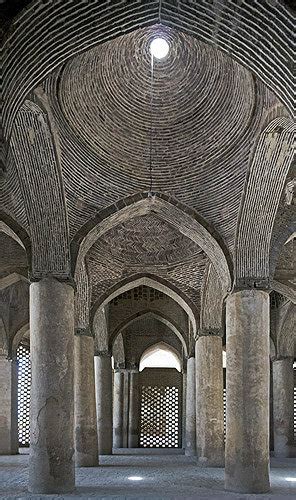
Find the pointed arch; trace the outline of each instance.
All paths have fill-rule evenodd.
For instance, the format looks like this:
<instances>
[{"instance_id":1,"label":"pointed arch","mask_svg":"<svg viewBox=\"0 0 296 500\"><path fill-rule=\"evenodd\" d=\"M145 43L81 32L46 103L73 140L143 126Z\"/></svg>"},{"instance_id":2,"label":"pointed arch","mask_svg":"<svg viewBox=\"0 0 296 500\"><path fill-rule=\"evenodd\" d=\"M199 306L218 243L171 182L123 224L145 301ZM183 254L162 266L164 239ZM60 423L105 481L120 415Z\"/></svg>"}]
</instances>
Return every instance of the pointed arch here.
<instances>
[{"instance_id":1,"label":"pointed arch","mask_svg":"<svg viewBox=\"0 0 296 500\"><path fill-rule=\"evenodd\" d=\"M135 313L137 314L132 315L120 324L111 334L109 338L109 349L111 350L112 346L116 339L118 335L123 333L125 329L137 321L147 317L149 318L153 318L165 324L180 341L184 350L185 357L188 353L188 348L185 339L184 332L181 332L177 326L167 317L159 312L149 310L145 310L140 313Z\"/></svg>"},{"instance_id":2,"label":"pointed arch","mask_svg":"<svg viewBox=\"0 0 296 500\"><path fill-rule=\"evenodd\" d=\"M182 362L181 361L180 356L177 350L176 350L166 342L161 341L148 347L142 354L140 360L139 366L141 372L141 364L149 357L158 352L156 351L162 350L166 351L173 355L175 359L176 363L176 370L181 371ZM178 365L179 368L177 368Z\"/></svg>"},{"instance_id":3,"label":"pointed arch","mask_svg":"<svg viewBox=\"0 0 296 500\"><path fill-rule=\"evenodd\" d=\"M152 196L145 192L127 198L120 203L113 205L93 219L84 227L74 239L71 245L73 264L77 267L97 240L112 228L133 218L153 213L169 224L176 230L197 244L206 254L214 266L224 291L230 291L232 283L232 260L227 247L217 231L202 217L195 211L186 207L173 198L161 193L156 193Z\"/></svg>"},{"instance_id":4,"label":"pointed arch","mask_svg":"<svg viewBox=\"0 0 296 500\"><path fill-rule=\"evenodd\" d=\"M193 332L195 334L197 330L198 320L198 313L196 309L192 307L187 298L173 287L171 284L166 281L155 276L143 274L134 276L120 282L116 285L103 296L98 299L93 305L91 312L91 326L93 322L95 314L99 307L103 307L113 299L119 295L127 291L142 285L148 286L166 294L172 299L179 304L179 305L187 314L192 324Z\"/></svg>"}]
</instances>

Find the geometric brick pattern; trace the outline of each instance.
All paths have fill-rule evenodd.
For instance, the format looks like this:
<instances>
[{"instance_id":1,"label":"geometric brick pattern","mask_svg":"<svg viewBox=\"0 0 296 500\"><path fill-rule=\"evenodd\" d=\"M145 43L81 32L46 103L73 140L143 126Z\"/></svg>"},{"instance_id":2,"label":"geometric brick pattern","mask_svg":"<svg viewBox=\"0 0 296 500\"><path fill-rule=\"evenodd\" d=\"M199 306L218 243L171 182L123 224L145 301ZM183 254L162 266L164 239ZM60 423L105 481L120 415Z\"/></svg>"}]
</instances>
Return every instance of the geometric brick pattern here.
<instances>
[{"instance_id":1,"label":"geometric brick pattern","mask_svg":"<svg viewBox=\"0 0 296 500\"><path fill-rule=\"evenodd\" d=\"M180 416L178 387L150 386L142 386L141 391L140 444L141 447L156 448L162 448L167 447L172 448L176 448L180 446L179 439L179 418Z\"/></svg>"},{"instance_id":2,"label":"geometric brick pattern","mask_svg":"<svg viewBox=\"0 0 296 500\"><path fill-rule=\"evenodd\" d=\"M20 344L16 351L18 366L18 426L19 446L24 446L28 447L30 444L30 420L29 416L30 412L30 400L31 378L31 368L30 351L28 347L22 344Z\"/></svg>"}]
</instances>

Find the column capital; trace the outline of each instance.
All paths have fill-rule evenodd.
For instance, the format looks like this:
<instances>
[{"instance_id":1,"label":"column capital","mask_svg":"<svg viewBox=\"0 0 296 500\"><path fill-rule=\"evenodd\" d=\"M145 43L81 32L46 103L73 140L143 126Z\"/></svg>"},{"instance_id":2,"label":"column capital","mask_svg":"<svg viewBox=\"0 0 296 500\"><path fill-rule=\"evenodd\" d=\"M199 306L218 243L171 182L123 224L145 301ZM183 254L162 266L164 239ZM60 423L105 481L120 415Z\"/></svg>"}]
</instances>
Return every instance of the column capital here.
<instances>
[{"instance_id":1,"label":"column capital","mask_svg":"<svg viewBox=\"0 0 296 500\"><path fill-rule=\"evenodd\" d=\"M229 295L231 295L235 293L247 290L259 290L269 292L272 290L272 289L269 278L243 277L245 278L241 278L237 279Z\"/></svg>"},{"instance_id":2,"label":"column capital","mask_svg":"<svg viewBox=\"0 0 296 500\"><path fill-rule=\"evenodd\" d=\"M77 290L76 282L72 276L62 276L49 274L45 274L35 275L29 272L28 277L30 284L31 284L45 280L54 280L60 283L65 284L71 286L74 290L75 293Z\"/></svg>"},{"instance_id":3,"label":"column capital","mask_svg":"<svg viewBox=\"0 0 296 500\"><path fill-rule=\"evenodd\" d=\"M198 330L197 335L197 341L200 337L209 336L217 336L222 338L224 334L223 330L222 329L214 328L202 328Z\"/></svg>"},{"instance_id":4,"label":"column capital","mask_svg":"<svg viewBox=\"0 0 296 500\"><path fill-rule=\"evenodd\" d=\"M83 337L84 336L93 338L94 337L92 332L90 328L88 327L84 328L76 328L74 332L74 335L79 337Z\"/></svg>"},{"instance_id":5,"label":"column capital","mask_svg":"<svg viewBox=\"0 0 296 500\"><path fill-rule=\"evenodd\" d=\"M101 357L106 357L111 358L112 355L110 351L106 350L99 350L95 349L94 356Z\"/></svg>"},{"instance_id":6,"label":"column capital","mask_svg":"<svg viewBox=\"0 0 296 500\"><path fill-rule=\"evenodd\" d=\"M292 356L276 355L272 357L271 356L271 360L272 362L283 361L288 361L292 362L294 361L294 357Z\"/></svg>"},{"instance_id":7,"label":"column capital","mask_svg":"<svg viewBox=\"0 0 296 500\"><path fill-rule=\"evenodd\" d=\"M125 366L126 370L131 371L139 371L139 364L134 362L126 362Z\"/></svg>"}]
</instances>

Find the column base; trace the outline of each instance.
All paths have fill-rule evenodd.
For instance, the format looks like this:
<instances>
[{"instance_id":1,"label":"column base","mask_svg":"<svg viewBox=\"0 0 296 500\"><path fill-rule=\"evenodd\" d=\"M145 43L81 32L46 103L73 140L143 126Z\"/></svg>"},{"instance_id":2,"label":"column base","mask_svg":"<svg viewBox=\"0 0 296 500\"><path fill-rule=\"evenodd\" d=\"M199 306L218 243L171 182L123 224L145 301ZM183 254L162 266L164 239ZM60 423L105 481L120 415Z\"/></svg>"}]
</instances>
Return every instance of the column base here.
<instances>
[{"instance_id":1,"label":"column base","mask_svg":"<svg viewBox=\"0 0 296 500\"><path fill-rule=\"evenodd\" d=\"M225 462L224 457L219 459L210 459L203 457L201 457L197 459L197 463L200 467L211 468L224 468L225 466Z\"/></svg>"},{"instance_id":2,"label":"column base","mask_svg":"<svg viewBox=\"0 0 296 500\"><path fill-rule=\"evenodd\" d=\"M98 467L99 465L99 461L97 456L88 455L84 454L77 454L76 452L75 461L75 467L77 468L90 467Z\"/></svg>"},{"instance_id":3,"label":"column base","mask_svg":"<svg viewBox=\"0 0 296 500\"><path fill-rule=\"evenodd\" d=\"M270 489L269 477L262 477L259 482L254 482L253 477L253 468L248 475L248 473L246 470L240 472L240 474L236 474L236 478L230 477L225 473L225 490L228 491L245 494L258 494L269 493Z\"/></svg>"}]
</instances>

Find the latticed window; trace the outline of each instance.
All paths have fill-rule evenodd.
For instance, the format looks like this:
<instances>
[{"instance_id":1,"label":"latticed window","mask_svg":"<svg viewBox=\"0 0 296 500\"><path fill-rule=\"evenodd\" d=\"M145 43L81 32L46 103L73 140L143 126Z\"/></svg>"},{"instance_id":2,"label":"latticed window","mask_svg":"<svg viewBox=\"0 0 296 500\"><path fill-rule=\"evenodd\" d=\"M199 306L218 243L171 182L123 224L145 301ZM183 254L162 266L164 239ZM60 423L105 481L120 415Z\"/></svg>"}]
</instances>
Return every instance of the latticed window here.
<instances>
[{"instance_id":1,"label":"latticed window","mask_svg":"<svg viewBox=\"0 0 296 500\"><path fill-rule=\"evenodd\" d=\"M179 447L179 390L177 387L151 386L142 386L141 397L141 420L140 447Z\"/></svg>"},{"instance_id":2,"label":"latticed window","mask_svg":"<svg viewBox=\"0 0 296 500\"><path fill-rule=\"evenodd\" d=\"M29 419L30 405L31 371L30 351L28 347L22 344L20 344L17 350L18 374L18 428L19 446L29 446L30 442L30 421Z\"/></svg>"}]
</instances>

